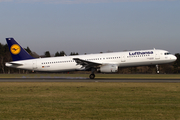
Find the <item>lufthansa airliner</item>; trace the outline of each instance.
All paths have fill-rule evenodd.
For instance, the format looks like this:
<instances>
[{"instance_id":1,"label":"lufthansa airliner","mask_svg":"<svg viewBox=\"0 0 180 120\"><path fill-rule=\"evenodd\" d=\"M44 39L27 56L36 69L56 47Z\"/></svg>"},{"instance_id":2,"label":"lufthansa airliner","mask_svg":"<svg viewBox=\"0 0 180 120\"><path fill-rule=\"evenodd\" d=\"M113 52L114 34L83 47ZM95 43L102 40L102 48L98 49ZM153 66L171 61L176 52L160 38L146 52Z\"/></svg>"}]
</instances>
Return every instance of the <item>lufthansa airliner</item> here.
<instances>
[{"instance_id":1,"label":"lufthansa airliner","mask_svg":"<svg viewBox=\"0 0 180 120\"><path fill-rule=\"evenodd\" d=\"M94 71L99 71L105 73L111 73L118 72L118 67L142 66L147 65L153 65L164 64L173 62L177 59L176 57L165 50L156 49L142 50L131 51L121 52L106 53L96 54L83 55L69 56L57 57L41 58L34 58L29 54L12 38L6 38L7 43L13 60L12 62L7 62L6 65L8 67L13 67L13 68L29 70L36 71L42 71L53 72L66 71L87 70L91 71L91 73L89 76L90 79L94 79L95 77Z\"/></svg>"}]
</instances>

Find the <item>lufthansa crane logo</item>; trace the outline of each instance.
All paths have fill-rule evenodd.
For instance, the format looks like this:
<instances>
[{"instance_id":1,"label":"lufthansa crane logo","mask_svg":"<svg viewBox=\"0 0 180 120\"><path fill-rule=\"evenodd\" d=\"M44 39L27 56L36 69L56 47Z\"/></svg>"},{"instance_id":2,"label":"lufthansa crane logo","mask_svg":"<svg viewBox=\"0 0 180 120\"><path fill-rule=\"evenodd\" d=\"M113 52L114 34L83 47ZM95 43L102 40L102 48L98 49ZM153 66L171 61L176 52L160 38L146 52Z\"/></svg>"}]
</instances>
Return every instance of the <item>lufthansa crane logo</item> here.
<instances>
[{"instance_id":1,"label":"lufthansa crane logo","mask_svg":"<svg viewBox=\"0 0 180 120\"><path fill-rule=\"evenodd\" d=\"M20 46L17 44L13 44L10 49L11 53L16 55L17 53L18 55L21 50Z\"/></svg>"}]
</instances>

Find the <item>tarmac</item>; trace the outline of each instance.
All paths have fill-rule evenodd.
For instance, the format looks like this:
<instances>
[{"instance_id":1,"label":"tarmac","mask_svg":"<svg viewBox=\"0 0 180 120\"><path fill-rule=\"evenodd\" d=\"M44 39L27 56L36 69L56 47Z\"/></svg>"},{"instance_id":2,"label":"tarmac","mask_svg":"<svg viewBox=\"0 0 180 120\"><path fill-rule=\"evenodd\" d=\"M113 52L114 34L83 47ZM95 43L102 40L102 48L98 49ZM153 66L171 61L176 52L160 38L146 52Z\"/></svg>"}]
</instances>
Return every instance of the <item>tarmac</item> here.
<instances>
[{"instance_id":1,"label":"tarmac","mask_svg":"<svg viewBox=\"0 0 180 120\"><path fill-rule=\"evenodd\" d=\"M74 77L68 78L69 77L65 78L0 78L0 82L115 82L130 83L180 83L180 79L102 79L98 78L94 79L84 78L72 78Z\"/></svg>"}]
</instances>

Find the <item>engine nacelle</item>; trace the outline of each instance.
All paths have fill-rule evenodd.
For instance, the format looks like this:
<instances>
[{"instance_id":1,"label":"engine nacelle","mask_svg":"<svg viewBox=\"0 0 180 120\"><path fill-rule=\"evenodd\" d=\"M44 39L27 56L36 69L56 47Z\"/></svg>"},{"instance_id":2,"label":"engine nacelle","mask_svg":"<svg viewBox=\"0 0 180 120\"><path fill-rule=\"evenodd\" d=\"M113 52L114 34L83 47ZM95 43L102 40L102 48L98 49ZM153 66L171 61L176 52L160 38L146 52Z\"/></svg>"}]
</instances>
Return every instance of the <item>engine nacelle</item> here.
<instances>
[{"instance_id":1,"label":"engine nacelle","mask_svg":"<svg viewBox=\"0 0 180 120\"><path fill-rule=\"evenodd\" d=\"M102 72L109 73L114 72L118 72L118 65L112 64L106 64L108 65L104 65L100 67L100 71Z\"/></svg>"}]
</instances>

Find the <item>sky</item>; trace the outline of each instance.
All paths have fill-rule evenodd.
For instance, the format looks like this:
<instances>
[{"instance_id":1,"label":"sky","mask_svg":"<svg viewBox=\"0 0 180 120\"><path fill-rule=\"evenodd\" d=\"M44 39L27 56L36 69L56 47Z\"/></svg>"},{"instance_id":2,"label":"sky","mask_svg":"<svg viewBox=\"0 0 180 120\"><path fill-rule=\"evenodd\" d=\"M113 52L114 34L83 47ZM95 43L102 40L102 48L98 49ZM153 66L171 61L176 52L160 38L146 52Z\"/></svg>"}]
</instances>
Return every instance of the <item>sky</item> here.
<instances>
[{"instance_id":1,"label":"sky","mask_svg":"<svg viewBox=\"0 0 180 120\"><path fill-rule=\"evenodd\" d=\"M68 55L72 52L77 52L81 54L87 53L88 54L103 52L117 52L127 50L136 50L153 49L153 48L166 50L173 54L180 53L180 0L0 0L0 43L6 44L5 38L9 37L13 37L22 47L26 48L27 46L33 51L42 56L48 50L52 55L63 50Z\"/></svg>"}]
</instances>

